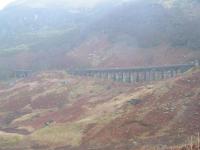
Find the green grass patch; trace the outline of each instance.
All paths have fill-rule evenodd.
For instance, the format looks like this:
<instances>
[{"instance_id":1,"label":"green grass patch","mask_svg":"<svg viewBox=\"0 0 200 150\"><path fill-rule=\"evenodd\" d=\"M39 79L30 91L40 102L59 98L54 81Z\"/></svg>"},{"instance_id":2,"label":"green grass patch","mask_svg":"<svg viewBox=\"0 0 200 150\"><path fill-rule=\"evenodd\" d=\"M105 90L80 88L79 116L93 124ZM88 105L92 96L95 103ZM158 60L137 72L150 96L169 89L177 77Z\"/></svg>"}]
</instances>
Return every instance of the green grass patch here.
<instances>
[{"instance_id":1,"label":"green grass patch","mask_svg":"<svg viewBox=\"0 0 200 150\"><path fill-rule=\"evenodd\" d=\"M0 132L0 147L3 148L16 146L18 144L23 140L23 136L16 134L10 134L8 133Z\"/></svg>"},{"instance_id":2,"label":"green grass patch","mask_svg":"<svg viewBox=\"0 0 200 150\"><path fill-rule=\"evenodd\" d=\"M66 125L62 125L48 126L44 128L40 129L32 134L31 137L34 140L40 143L51 145L64 145L79 146L81 142L82 138L82 134L83 128L81 125L82 124L68 124Z\"/></svg>"}]
</instances>

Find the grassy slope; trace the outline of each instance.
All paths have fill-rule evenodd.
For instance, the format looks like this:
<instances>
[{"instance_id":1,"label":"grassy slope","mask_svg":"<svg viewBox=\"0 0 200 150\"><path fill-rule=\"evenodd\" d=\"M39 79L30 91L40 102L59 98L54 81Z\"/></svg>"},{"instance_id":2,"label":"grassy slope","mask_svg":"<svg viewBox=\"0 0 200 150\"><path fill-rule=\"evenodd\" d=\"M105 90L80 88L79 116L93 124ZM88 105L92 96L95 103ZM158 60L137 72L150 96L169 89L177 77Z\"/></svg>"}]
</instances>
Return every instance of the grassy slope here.
<instances>
[{"instance_id":1,"label":"grassy slope","mask_svg":"<svg viewBox=\"0 0 200 150\"><path fill-rule=\"evenodd\" d=\"M165 145L182 143L188 135L194 135L200 128L198 124L200 120L199 116L194 114L199 113L199 85L200 81L199 76L200 72L196 70L186 74L182 77L178 77L167 81L157 82L152 84L136 86L78 77L72 77L62 72L57 72L53 73L49 72L43 73L26 80L19 81L11 87L4 88L0 90L0 127L8 132L14 131L17 136L17 141L15 136L11 135L8 136L14 144L22 137L26 137L20 145L25 147L24 143L28 142L39 147L45 146L48 150L48 146L55 147L72 146L72 149L76 149L92 147L103 147L103 149L113 149L114 145L120 147L114 149L124 149L128 145L131 147L141 147L143 145L153 146L159 144ZM131 99L140 99L139 104L133 105L128 102ZM4 128L7 126L10 130Z\"/></svg>"}]
</instances>

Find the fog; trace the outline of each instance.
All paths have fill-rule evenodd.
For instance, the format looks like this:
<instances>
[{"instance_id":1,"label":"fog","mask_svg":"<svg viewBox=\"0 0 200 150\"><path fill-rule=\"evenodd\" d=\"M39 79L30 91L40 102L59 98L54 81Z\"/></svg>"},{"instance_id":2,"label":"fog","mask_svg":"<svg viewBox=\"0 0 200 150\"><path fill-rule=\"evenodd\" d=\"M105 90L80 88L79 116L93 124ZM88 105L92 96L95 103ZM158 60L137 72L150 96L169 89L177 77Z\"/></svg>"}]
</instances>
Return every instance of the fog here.
<instances>
[{"instance_id":1,"label":"fog","mask_svg":"<svg viewBox=\"0 0 200 150\"><path fill-rule=\"evenodd\" d=\"M200 30L196 30L200 27L200 2L193 0L185 0L181 2L178 0L163 1L159 0L85 0L31 0L1 1L1 8L5 7L0 13L0 77L5 78L10 70L21 69L39 70L48 69L61 69L81 67L129 67L153 65L160 65L187 62L199 58L200 40Z\"/></svg>"},{"instance_id":2,"label":"fog","mask_svg":"<svg viewBox=\"0 0 200 150\"><path fill-rule=\"evenodd\" d=\"M96 6L97 4L102 3L106 1L112 1L110 0L56 0L58 1L50 0L1 0L0 3L0 5L1 9L8 5L9 3L14 2L13 4L16 5L26 4L27 6L32 7L46 7L54 5L54 6L61 5L66 5L71 8L92 8Z\"/></svg>"},{"instance_id":3,"label":"fog","mask_svg":"<svg viewBox=\"0 0 200 150\"><path fill-rule=\"evenodd\" d=\"M200 0L0 0L0 150L126 150L200 150L200 24Z\"/></svg>"},{"instance_id":4,"label":"fog","mask_svg":"<svg viewBox=\"0 0 200 150\"><path fill-rule=\"evenodd\" d=\"M0 10L7 6L8 4L16 0L0 0Z\"/></svg>"}]
</instances>

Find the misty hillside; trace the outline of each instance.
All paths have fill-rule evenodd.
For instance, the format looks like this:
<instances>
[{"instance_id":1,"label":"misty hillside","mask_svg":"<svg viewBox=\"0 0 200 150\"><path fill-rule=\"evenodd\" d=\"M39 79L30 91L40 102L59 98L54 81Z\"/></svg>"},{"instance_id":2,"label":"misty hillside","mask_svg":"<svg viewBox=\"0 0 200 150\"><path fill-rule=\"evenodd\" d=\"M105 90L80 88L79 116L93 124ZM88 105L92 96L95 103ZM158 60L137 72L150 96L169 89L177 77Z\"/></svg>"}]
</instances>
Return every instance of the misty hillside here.
<instances>
[{"instance_id":1,"label":"misty hillside","mask_svg":"<svg viewBox=\"0 0 200 150\"><path fill-rule=\"evenodd\" d=\"M79 67L104 67L115 66L120 67L120 61L118 63L113 60L127 60L124 66L135 66L135 64L144 65L148 64L151 65L165 63L161 61L155 61L155 58L143 55L143 51L147 51L155 53L159 56L166 52L165 49L169 49L175 54L169 54L170 61L167 63L179 63L199 58L200 38L200 13L200 3L195 0L185 0L180 2L175 0L163 1L154 0L148 1L141 0L131 1L103 1L92 7L76 7L70 4L68 0L60 0L55 4L48 0L33 1L23 0L18 0L8 5L4 10L0 10L0 67L2 71L19 68L26 68L35 70L42 69L58 68ZM134 56L143 61L138 61L133 62ZM180 56L180 51L183 54Z\"/></svg>"},{"instance_id":2,"label":"misty hillside","mask_svg":"<svg viewBox=\"0 0 200 150\"><path fill-rule=\"evenodd\" d=\"M102 30L106 33L110 35L112 39L124 34L131 37L133 41L134 45L132 46L146 47L146 48L155 46L160 44L164 42L168 43L174 47L185 47L193 49L200 49L200 33L199 29L200 23L200 14L198 13L200 9L200 2L186 1L187 2L181 1L180 5L178 2L173 5L169 7L161 4L143 1L137 2L130 2L118 7L115 9L102 19L98 21L94 27L97 31Z\"/></svg>"},{"instance_id":3,"label":"misty hillside","mask_svg":"<svg viewBox=\"0 0 200 150\"><path fill-rule=\"evenodd\" d=\"M60 0L0 0L0 150L200 150L200 14L200 0L194 0Z\"/></svg>"}]
</instances>

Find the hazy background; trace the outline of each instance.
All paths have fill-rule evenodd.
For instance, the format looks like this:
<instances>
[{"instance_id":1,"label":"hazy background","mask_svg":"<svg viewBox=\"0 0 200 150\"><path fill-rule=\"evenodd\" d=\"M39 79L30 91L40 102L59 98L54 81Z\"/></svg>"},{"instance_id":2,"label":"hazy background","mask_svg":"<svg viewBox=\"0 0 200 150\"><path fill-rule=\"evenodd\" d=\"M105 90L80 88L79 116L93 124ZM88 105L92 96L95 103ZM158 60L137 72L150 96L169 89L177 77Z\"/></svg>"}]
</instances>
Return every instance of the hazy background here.
<instances>
[{"instance_id":1,"label":"hazy background","mask_svg":"<svg viewBox=\"0 0 200 150\"><path fill-rule=\"evenodd\" d=\"M148 0L90 0L85 1L77 0L57 0L56 2L52 0L27 0L5 1L1 0L0 5L1 9L0 14L0 72L2 78L8 78L11 74L12 70L19 69L44 70L49 69L64 69L82 67L86 68L91 67L129 67L153 65L162 65L180 63L186 63L199 58L200 40L200 2L196 0Z\"/></svg>"}]
</instances>

